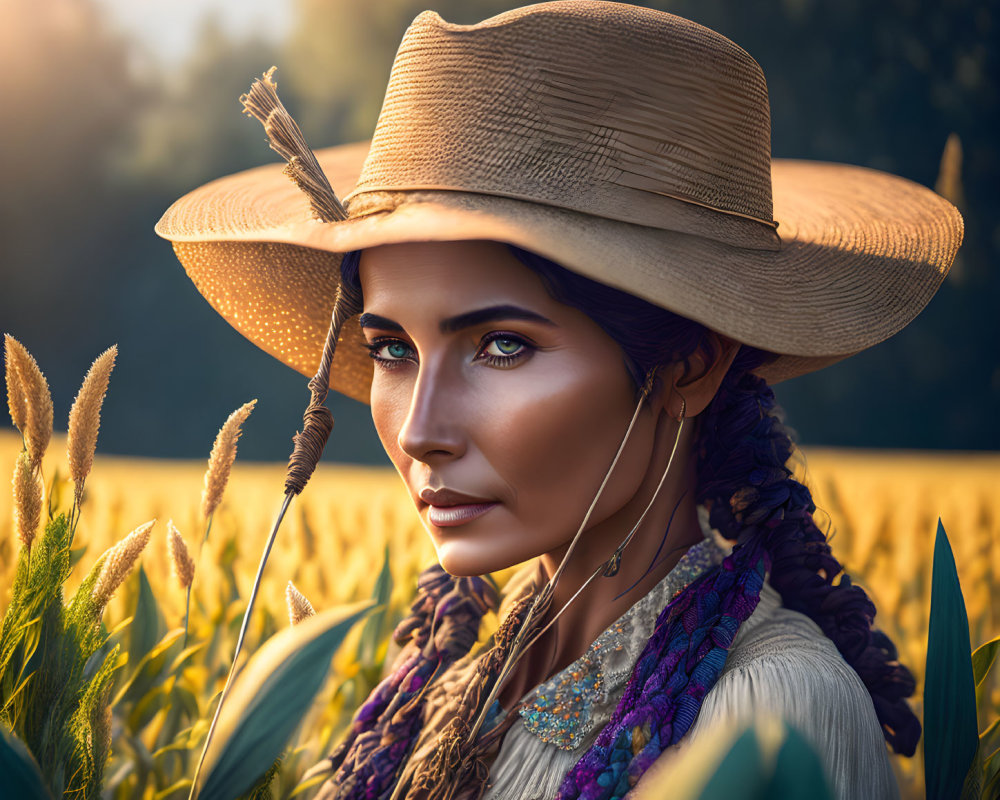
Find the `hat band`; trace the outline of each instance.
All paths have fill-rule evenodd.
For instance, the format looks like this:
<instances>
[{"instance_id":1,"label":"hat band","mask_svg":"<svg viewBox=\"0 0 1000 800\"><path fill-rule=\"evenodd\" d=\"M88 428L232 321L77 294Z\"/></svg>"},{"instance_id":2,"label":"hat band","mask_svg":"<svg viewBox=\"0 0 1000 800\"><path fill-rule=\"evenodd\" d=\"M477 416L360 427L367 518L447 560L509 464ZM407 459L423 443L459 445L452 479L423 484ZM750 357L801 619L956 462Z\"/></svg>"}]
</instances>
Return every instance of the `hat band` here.
<instances>
[{"instance_id":1,"label":"hat band","mask_svg":"<svg viewBox=\"0 0 1000 800\"><path fill-rule=\"evenodd\" d=\"M563 209L634 225L698 236L745 249L776 252L782 248L781 239L777 231L778 223L761 219L730 210L721 209L654 189L618 185L613 187L601 186L586 197L593 202L569 205L518 193L437 184L365 186L354 191L344 198L349 220L392 211L406 202L406 194L427 191L442 191L502 197Z\"/></svg>"}]
</instances>

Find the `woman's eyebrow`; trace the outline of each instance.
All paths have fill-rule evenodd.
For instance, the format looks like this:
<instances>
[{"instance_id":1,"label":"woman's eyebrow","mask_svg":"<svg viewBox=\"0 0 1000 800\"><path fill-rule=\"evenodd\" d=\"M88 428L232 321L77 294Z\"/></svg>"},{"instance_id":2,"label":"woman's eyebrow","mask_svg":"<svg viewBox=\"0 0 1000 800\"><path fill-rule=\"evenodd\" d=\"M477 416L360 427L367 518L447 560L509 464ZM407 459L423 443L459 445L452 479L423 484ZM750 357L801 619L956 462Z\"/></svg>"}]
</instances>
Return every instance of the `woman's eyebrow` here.
<instances>
[{"instance_id":1,"label":"woman's eyebrow","mask_svg":"<svg viewBox=\"0 0 1000 800\"><path fill-rule=\"evenodd\" d=\"M553 326L557 324L538 313L510 304L493 306L468 312L441 320L439 327L442 333L452 333L471 326L499 320L514 319L532 321ZM376 314L365 313L360 316L359 323L362 328L374 328L403 332L403 328L399 323Z\"/></svg>"},{"instance_id":2,"label":"woman's eyebrow","mask_svg":"<svg viewBox=\"0 0 1000 800\"><path fill-rule=\"evenodd\" d=\"M402 326L395 322L385 317L379 315L368 313L364 313L359 318L359 323L362 328L373 328L403 332Z\"/></svg>"}]
</instances>

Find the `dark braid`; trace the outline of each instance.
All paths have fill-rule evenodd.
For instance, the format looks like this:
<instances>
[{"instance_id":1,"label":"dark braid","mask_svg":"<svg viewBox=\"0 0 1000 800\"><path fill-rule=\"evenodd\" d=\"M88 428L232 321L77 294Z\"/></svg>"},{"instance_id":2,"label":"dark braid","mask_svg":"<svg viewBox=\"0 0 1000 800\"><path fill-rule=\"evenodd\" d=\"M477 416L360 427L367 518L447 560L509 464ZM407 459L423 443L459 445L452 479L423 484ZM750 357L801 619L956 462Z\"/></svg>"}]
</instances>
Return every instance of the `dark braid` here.
<instances>
[{"instance_id":1,"label":"dark braid","mask_svg":"<svg viewBox=\"0 0 1000 800\"><path fill-rule=\"evenodd\" d=\"M360 799L387 796L395 785L400 767L404 764L422 728L426 688L437 674L466 654L477 640L481 619L487 611L498 609L498 596L491 582L480 578L452 578L437 563L422 572L418 581L418 594L411 606L410 613L397 627L394 636L397 642L406 645L401 661L392 674L380 683L355 715L347 737L323 764L327 770L336 770L334 776L324 784L318 798Z\"/></svg>"},{"instance_id":2,"label":"dark braid","mask_svg":"<svg viewBox=\"0 0 1000 800\"><path fill-rule=\"evenodd\" d=\"M778 417L774 393L764 380L752 373L757 355L746 347L739 355L703 420L698 443L699 473L698 500L709 507L711 525L732 541L744 536L759 536L771 562L770 583L781 595L784 606L810 616L859 675L869 691L885 737L895 752L913 756L921 727L904 699L914 693L915 684L912 674L896 660L896 649L886 635L871 629L876 609L862 588L852 584L814 520L815 505L808 489L794 478L787 464L793 452L793 443Z\"/></svg>"},{"instance_id":3,"label":"dark braid","mask_svg":"<svg viewBox=\"0 0 1000 800\"><path fill-rule=\"evenodd\" d=\"M700 418L697 444L698 502L710 507L710 524L737 545L720 566L696 580L663 610L610 722L564 780L558 798L622 798L666 748L679 741L691 727L706 694L717 681L737 629L758 604L765 570L786 606L812 617L868 687L885 737L895 750L912 756L921 726L903 699L913 693L913 677L896 661L894 647L884 635L870 628L876 610L865 593L844 575L836 586L832 583L843 570L811 516L815 508L807 488L793 478L786 464L793 452L792 442L776 415L775 397L765 381L752 373L768 356L746 346L740 350L713 402Z\"/></svg>"}]
</instances>

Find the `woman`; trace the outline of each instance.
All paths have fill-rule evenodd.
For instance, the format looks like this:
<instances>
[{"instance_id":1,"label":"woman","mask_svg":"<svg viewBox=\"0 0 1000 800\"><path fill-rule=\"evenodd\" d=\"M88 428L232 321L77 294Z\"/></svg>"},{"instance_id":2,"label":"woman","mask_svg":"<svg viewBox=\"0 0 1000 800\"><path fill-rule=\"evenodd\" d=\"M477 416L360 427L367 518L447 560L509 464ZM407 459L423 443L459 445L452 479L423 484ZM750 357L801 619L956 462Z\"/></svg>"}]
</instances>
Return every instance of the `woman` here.
<instances>
[{"instance_id":1,"label":"woman","mask_svg":"<svg viewBox=\"0 0 1000 800\"><path fill-rule=\"evenodd\" d=\"M321 363L287 486L300 492L332 424L321 405L328 386L370 403L377 431L436 547L440 566L424 572L411 615L396 632L403 649L391 673L361 708L346 739L322 767L331 774L321 797L622 798L664 756L718 720L740 722L764 711L784 716L814 744L837 798L895 796L885 745L912 754L920 728L905 702L914 685L887 638L871 628L875 607L842 571L812 517L813 500L785 465L794 449L778 418L769 383L820 368L893 335L926 304L947 272L961 239L961 218L947 202L920 186L880 173L841 165L771 161L766 86L757 63L725 37L672 15L621 4L569 0L521 8L472 26L453 25L426 11L411 24L400 46L372 143L311 154L278 100L268 73L243 102L264 124L302 195L270 166L222 179L178 200L158 225L209 302L249 338L307 375ZM498 602L491 584L477 576L525 561L532 563L508 593L499 630L488 647L474 649L481 617ZM327 183L346 185L361 171L353 191L341 203Z\"/></svg>"}]
</instances>

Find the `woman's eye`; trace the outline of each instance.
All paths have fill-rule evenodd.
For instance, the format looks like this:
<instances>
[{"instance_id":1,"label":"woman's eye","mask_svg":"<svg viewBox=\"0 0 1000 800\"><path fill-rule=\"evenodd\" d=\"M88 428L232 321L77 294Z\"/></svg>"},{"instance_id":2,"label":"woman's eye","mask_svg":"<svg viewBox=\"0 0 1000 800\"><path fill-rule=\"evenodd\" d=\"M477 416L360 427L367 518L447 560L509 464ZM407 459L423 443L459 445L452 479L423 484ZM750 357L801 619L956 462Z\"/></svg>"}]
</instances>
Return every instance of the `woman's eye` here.
<instances>
[{"instance_id":1,"label":"woman's eye","mask_svg":"<svg viewBox=\"0 0 1000 800\"><path fill-rule=\"evenodd\" d=\"M372 359L385 368L393 368L403 361L412 360L412 350L409 345L399 340L385 339L378 339L366 345Z\"/></svg>"},{"instance_id":2,"label":"woman's eye","mask_svg":"<svg viewBox=\"0 0 1000 800\"><path fill-rule=\"evenodd\" d=\"M529 353L532 347L528 342L517 336L497 332L487 336L485 342L480 350L480 357L492 366L509 366Z\"/></svg>"}]
</instances>

